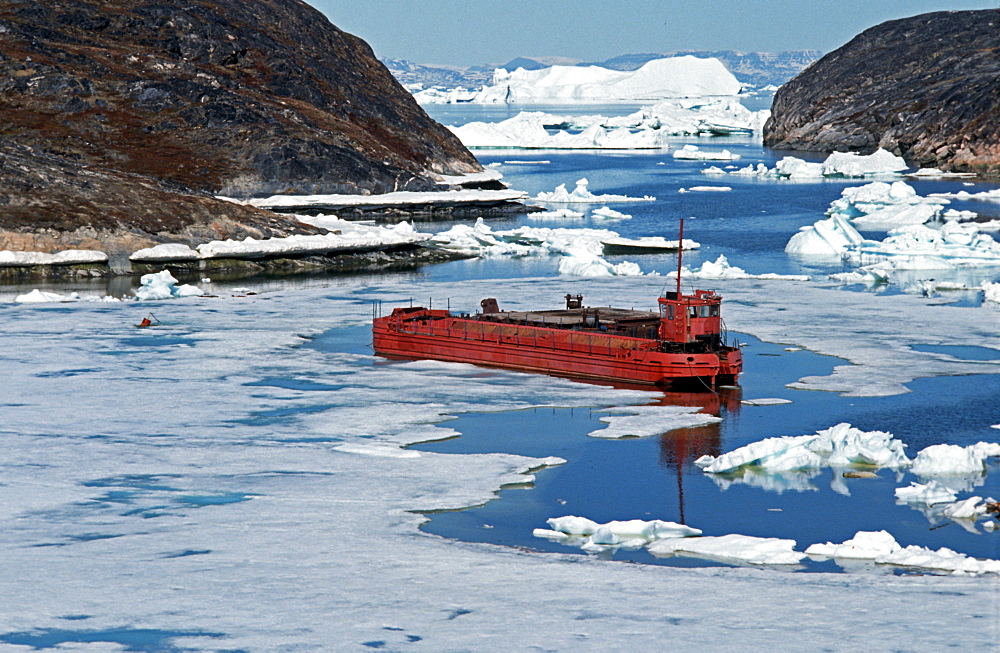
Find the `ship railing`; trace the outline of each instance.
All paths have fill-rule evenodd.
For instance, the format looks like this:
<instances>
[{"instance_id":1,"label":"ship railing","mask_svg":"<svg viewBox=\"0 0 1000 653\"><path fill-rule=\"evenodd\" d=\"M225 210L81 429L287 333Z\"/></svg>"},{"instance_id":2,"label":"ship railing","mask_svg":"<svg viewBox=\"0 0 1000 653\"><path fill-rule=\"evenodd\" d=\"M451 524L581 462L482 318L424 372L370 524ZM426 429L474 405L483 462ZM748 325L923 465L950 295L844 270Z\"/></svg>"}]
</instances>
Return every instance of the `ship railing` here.
<instances>
[{"instance_id":1,"label":"ship railing","mask_svg":"<svg viewBox=\"0 0 1000 653\"><path fill-rule=\"evenodd\" d=\"M397 325L400 333L465 340L497 344L509 344L556 351L613 355L630 350L656 349L655 341L634 337L566 330L554 331L545 328L471 320L462 320L437 316L423 316Z\"/></svg>"}]
</instances>

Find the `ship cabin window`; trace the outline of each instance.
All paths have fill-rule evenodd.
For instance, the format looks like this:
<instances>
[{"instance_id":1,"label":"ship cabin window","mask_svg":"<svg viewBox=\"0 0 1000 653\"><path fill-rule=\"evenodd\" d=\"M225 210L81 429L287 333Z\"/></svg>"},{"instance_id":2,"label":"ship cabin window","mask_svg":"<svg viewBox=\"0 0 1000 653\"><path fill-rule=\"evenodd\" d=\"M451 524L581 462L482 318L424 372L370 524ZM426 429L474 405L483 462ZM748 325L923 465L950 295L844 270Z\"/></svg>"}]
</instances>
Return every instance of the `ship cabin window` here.
<instances>
[{"instance_id":1,"label":"ship cabin window","mask_svg":"<svg viewBox=\"0 0 1000 653\"><path fill-rule=\"evenodd\" d=\"M666 311L667 319L669 320L673 320L675 316L675 314L674 305L669 305L666 307Z\"/></svg>"},{"instance_id":2,"label":"ship cabin window","mask_svg":"<svg viewBox=\"0 0 1000 653\"><path fill-rule=\"evenodd\" d=\"M714 304L710 306L710 317L720 317L720 304Z\"/></svg>"}]
</instances>

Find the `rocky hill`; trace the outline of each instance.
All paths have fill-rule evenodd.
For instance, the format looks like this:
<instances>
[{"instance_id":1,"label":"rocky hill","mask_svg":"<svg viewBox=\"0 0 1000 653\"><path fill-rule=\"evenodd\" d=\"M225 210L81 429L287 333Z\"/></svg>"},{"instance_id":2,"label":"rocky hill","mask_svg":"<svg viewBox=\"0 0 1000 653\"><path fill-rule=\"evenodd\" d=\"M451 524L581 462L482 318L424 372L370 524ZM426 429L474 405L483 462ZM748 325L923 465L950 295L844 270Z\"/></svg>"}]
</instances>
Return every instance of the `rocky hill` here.
<instances>
[{"instance_id":1,"label":"rocky hill","mask_svg":"<svg viewBox=\"0 0 1000 653\"><path fill-rule=\"evenodd\" d=\"M995 175L1000 172L1000 10L935 12L881 24L867 30L842 47L820 59L778 91L763 135L766 147L824 152L837 151L871 152L880 147L902 156L914 165Z\"/></svg>"},{"instance_id":2,"label":"rocky hill","mask_svg":"<svg viewBox=\"0 0 1000 653\"><path fill-rule=\"evenodd\" d=\"M450 132L429 118L361 40L336 28L320 13L300 0L43 0L5 0L0 11L0 250L84 246L87 240L130 237L138 242L272 235L307 232L311 229L270 213L217 200L214 195L249 197L283 192L361 194L433 188L433 176L482 170L476 161Z\"/></svg>"}]
</instances>

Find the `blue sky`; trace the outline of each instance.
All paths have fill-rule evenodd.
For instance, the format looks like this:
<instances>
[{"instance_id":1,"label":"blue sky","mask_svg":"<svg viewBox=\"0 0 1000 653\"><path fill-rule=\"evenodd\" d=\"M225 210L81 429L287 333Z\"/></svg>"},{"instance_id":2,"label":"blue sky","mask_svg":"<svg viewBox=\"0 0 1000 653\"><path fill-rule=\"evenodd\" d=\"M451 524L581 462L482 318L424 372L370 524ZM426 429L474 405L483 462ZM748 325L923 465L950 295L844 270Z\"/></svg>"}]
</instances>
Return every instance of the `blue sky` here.
<instances>
[{"instance_id":1,"label":"blue sky","mask_svg":"<svg viewBox=\"0 0 1000 653\"><path fill-rule=\"evenodd\" d=\"M368 41L379 57L405 58L420 63L467 65L505 62L517 56L563 56L597 61L621 54L690 49L764 51L774 52L792 49L816 49L826 52L838 48L864 29L888 20L939 10L997 8L998 1L928 0L633 0L629 1L577 0L305 0L326 14L335 25Z\"/></svg>"}]
</instances>

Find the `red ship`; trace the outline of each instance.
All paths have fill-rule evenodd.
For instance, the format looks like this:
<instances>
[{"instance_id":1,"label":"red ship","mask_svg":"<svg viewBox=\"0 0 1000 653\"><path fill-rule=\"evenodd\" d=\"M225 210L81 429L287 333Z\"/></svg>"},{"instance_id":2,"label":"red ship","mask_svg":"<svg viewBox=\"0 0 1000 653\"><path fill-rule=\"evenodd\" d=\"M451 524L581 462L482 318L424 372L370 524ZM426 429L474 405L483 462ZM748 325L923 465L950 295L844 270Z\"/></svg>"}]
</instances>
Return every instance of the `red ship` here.
<instances>
[{"instance_id":1,"label":"red ship","mask_svg":"<svg viewBox=\"0 0 1000 653\"><path fill-rule=\"evenodd\" d=\"M376 354L392 358L429 359L468 363L596 381L629 384L669 386L684 382L711 387L735 384L743 366L740 347L727 344L720 313L721 297L709 290L696 290L692 296L670 291L658 299L659 312L603 307L584 307L581 295L566 295L565 309L537 311L501 311L495 298L481 301L482 312L472 315L421 307L395 308L390 315L373 319L373 344Z\"/></svg>"}]
</instances>

